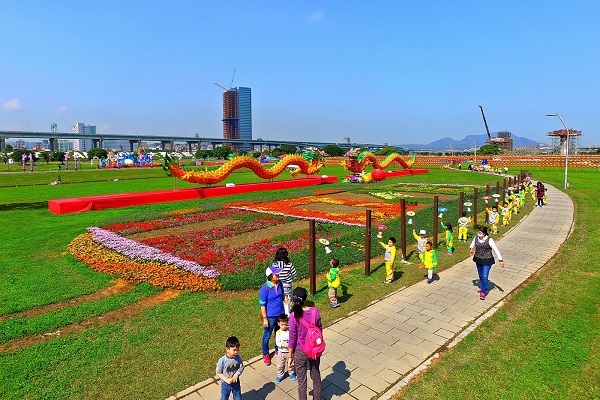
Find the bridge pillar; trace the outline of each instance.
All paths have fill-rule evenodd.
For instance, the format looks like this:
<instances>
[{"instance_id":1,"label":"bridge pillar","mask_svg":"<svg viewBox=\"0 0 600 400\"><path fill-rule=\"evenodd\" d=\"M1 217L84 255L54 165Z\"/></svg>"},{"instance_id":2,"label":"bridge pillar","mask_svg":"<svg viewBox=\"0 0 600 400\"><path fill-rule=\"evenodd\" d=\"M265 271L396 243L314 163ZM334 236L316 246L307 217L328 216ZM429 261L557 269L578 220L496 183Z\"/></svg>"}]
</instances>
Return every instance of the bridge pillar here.
<instances>
[{"instance_id":1,"label":"bridge pillar","mask_svg":"<svg viewBox=\"0 0 600 400\"><path fill-rule=\"evenodd\" d=\"M101 139L92 139L93 147L94 148L102 148L103 140Z\"/></svg>"},{"instance_id":2,"label":"bridge pillar","mask_svg":"<svg viewBox=\"0 0 600 400\"><path fill-rule=\"evenodd\" d=\"M188 150L191 154L192 150L192 144L196 142L188 141L186 142L188 146Z\"/></svg>"},{"instance_id":3,"label":"bridge pillar","mask_svg":"<svg viewBox=\"0 0 600 400\"><path fill-rule=\"evenodd\" d=\"M164 140L162 141L161 142L161 148L163 151L166 150L173 150L174 142L175 141L168 141Z\"/></svg>"},{"instance_id":4,"label":"bridge pillar","mask_svg":"<svg viewBox=\"0 0 600 400\"><path fill-rule=\"evenodd\" d=\"M50 151L54 151L54 152L58 151L58 139L56 138L51 138L49 139Z\"/></svg>"},{"instance_id":5,"label":"bridge pillar","mask_svg":"<svg viewBox=\"0 0 600 400\"><path fill-rule=\"evenodd\" d=\"M5 149L5 138L0 138L0 151L4 151Z\"/></svg>"},{"instance_id":6,"label":"bridge pillar","mask_svg":"<svg viewBox=\"0 0 600 400\"><path fill-rule=\"evenodd\" d=\"M129 141L130 145L130 151L133 152L137 150L137 148L134 149L134 144L138 144L138 148L139 146L140 140L131 140Z\"/></svg>"}]
</instances>

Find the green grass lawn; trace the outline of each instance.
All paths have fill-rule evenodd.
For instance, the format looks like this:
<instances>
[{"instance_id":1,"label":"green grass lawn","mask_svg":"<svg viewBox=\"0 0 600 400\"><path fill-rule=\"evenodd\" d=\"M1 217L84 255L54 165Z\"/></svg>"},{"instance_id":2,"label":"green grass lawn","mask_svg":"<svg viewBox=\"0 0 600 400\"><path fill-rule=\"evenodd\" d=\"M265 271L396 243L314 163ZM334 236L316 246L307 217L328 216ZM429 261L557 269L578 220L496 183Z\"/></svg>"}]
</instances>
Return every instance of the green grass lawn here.
<instances>
[{"instance_id":1,"label":"green grass lawn","mask_svg":"<svg viewBox=\"0 0 600 400\"><path fill-rule=\"evenodd\" d=\"M406 397L477 398L495 394L503 386L502 398L522 398L522 393L553 393L556 398L584 398L591 393L598 395L597 349L598 345L598 280L596 268L590 261L598 240L598 224L592 217L598 206L598 190L588 183L598 179L598 171L572 171L570 193L577 203L577 228L568 244L534 282L507 303L503 309L444 357L444 361L429 371L421 382L411 385ZM162 399L213 375L215 360L222 354L224 338L234 334L242 340L242 356L247 359L259 354L262 329L258 320L258 290L215 294L187 293L160 306L146 310L137 318L87 330L81 334L6 353L0 353L0 398L76 398ZM56 186L41 184L35 187L36 174L0 174L0 209L6 223L0 265L0 316L62 301L109 286L112 277L93 271L73 258L65 249L69 242L91 225L100 226L110 221L133 219L166 211L199 206L208 209L219 207L222 201L238 201L249 196L152 205L77 214L53 215L47 211L47 199L174 188L174 180L149 169L80 172L90 177L90 182L73 181ZM422 279L422 271L402 266L400 279L388 286L380 285L384 272L382 264L372 263L372 275L366 279L361 268L344 272L344 307L337 309L322 308L325 322L329 322L398 288ZM381 186L396 182L476 184L494 184L499 177L483 174L432 169L429 174L385 180ZM123 296L58 314L65 324L150 294L146 288L137 295ZM48 316L40 316L35 321L11 322L9 337L56 327ZM561 170L533 170L533 176L561 187ZM315 188L264 193L260 197L284 198L294 194L310 195ZM325 281L320 278L317 295L312 299L319 306L328 305ZM255 180L251 173L239 171L226 180L237 183ZM7 176L16 182L32 179L32 184L15 187L2 184ZM324 174L345 176L340 166L330 166ZM362 186L339 183L326 187L360 190ZM473 382L487 382L481 394L473 390ZM467 250L458 247L457 259ZM115 173L126 173L114 181ZM575 371L567 373L566 367L572 367ZM508 380L514 384L502 386Z\"/></svg>"}]
</instances>

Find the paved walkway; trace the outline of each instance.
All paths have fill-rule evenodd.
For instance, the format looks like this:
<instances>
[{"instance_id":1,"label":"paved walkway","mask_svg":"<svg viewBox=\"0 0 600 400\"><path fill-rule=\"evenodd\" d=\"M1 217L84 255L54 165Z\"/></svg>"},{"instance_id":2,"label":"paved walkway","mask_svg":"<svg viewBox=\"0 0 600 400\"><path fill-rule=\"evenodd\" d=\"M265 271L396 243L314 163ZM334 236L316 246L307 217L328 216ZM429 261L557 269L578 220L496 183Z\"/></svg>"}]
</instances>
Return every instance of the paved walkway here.
<instances>
[{"instance_id":1,"label":"paved walkway","mask_svg":"<svg viewBox=\"0 0 600 400\"><path fill-rule=\"evenodd\" d=\"M391 294L363 309L335 322L324 330L327 349L321 360L324 399L388 399L429 363L441 349L455 344L502 305L503 299L544 265L558 250L569 235L573 221L573 204L567 194L547 185L549 202L547 206L536 209L496 242L507 266L503 269L496 265L490 273L489 296L482 302L477 292L477 273L471 258L461 261L453 267L441 272L438 280L429 286L424 281ZM241 380L244 400L284 400L297 398L297 384L286 377L280 384L273 383L276 373L274 365L267 367L262 363L262 355L248 361ZM200 400L219 399L221 387L212 378L187 389L168 399Z\"/></svg>"}]
</instances>

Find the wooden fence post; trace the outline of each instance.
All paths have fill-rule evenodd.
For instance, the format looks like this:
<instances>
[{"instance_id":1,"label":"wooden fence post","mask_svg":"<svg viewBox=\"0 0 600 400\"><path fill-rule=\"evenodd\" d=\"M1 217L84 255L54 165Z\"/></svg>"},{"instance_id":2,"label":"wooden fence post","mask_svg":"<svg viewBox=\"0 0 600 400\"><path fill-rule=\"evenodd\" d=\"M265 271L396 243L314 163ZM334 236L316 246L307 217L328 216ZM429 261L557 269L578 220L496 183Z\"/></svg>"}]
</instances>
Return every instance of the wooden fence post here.
<instances>
[{"instance_id":1,"label":"wooden fence post","mask_svg":"<svg viewBox=\"0 0 600 400\"><path fill-rule=\"evenodd\" d=\"M477 227L478 201L478 188L474 186L473 208L473 219L472 217L473 227L476 228Z\"/></svg>"},{"instance_id":2,"label":"wooden fence post","mask_svg":"<svg viewBox=\"0 0 600 400\"><path fill-rule=\"evenodd\" d=\"M366 240L365 247L365 276L370 276L370 271L371 249L371 233L372 215L372 210L368 209L366 211L366 232L365 236Z\"/></svg>"},{"instance_id":3,"label":"wooden fence post","mask_svg":"<svg viewBox=\"0 0 600 400\"><path fill-rule=\"evenodd\" d=\"M403 197L401 200L400 206L401 210L400 209L401 215L401 227L400 238L401 242L402 260L406 260L406 205L406 201Z\"/></svg>"},{"instance_id":4,"label":"wooden fence post","mask_svg":"<svg viewBox=\"0 0 600 400\"><path fill-rule=\"evenodd\" d=\"M315 219L310 219L309 222L309 237L310 259L310 294L314 296L316 293L316 248L315 241L316 243L315 224Z\"/></svg>"},{"instance_id":5,"label":"wooden fence post","mask_svg":"<svg viewBox=\"0 0 600 400\"><path fill-rule=\"evenodd\" d=\"M438 212L439 205L438 207L439 201L439 196L435 195L437 196L434 196L434 203L433 234L433 248L437 248L438 246L438 226L439 220L438 216L439 210Z\"/></svg>"}]
</instances>

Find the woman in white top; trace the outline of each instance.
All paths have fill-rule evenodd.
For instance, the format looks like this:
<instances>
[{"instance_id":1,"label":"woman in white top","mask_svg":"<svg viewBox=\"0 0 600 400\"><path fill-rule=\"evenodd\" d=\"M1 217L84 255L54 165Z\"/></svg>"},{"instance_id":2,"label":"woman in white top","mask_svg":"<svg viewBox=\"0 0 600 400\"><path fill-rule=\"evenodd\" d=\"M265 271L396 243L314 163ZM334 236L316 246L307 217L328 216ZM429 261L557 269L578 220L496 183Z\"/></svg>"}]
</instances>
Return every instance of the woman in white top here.
<instances>
[{"instance_id":1,"label":"woman in white top","mask_svg":"<svg viewBox=\"0 0 600 400\"><path fill-rule=\"evenodd\" d=\"M504 268L504 263L501 255L493 239L488 236L488 229L484 226L480 226L477 228L478 234L473 240L470 246L470 252L474 255L472 260L476 263L480 284L480 288L479 292L481 300L484 300L488 292L488 282L490 269L495 262L492 252L496 254L501 268Z\"/></svg>"}]
</instances>

